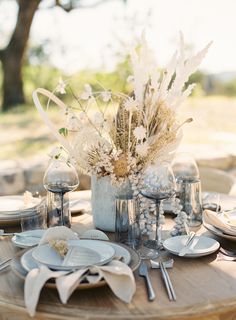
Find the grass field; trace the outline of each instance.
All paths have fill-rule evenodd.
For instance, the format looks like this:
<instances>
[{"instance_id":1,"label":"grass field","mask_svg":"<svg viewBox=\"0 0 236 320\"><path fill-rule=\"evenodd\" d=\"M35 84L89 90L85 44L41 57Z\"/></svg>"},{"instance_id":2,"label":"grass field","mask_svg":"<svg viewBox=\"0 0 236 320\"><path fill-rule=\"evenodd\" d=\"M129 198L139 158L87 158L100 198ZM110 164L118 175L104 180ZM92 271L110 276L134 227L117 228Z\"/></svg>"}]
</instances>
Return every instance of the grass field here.
<instances>
[{"instance_id":1,"label":"grass field","mask_svg":"<svg viewBox=\"0 0 236 320\"><path fill-rule=\"evenodd\" d=\"M217 151L221 152L236 153L236 98L218 97L191 98L179 109L179 116L181 120L191 116L195 121L184 126L184 136L182 144L182 149L190 151L194 153L201 149L205 152L212 152ZM0 114L0 127L1 131L0 138L0 144L1 148L0 155L0 160L11 159L28 159L34 156L45 155L56 142L35 108L22 106L10 113ZM52 115L55 121L59 121L61 115L55 111L52 111Z\"/></svg>"}]
</instances>

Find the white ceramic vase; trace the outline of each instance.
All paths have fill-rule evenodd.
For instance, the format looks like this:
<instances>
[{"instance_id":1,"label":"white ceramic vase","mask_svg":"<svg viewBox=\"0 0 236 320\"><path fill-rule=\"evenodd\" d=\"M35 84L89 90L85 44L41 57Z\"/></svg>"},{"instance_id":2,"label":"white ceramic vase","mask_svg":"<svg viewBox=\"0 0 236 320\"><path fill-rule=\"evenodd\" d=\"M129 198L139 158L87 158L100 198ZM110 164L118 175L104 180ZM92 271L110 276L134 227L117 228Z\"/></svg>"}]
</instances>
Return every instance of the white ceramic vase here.
<instances>
[{"instance_id":1,"label":"white ceramic vase","mask_svg":"<svg viewBox=\"0 0 236 320\"><path fill-rule=\"evenodd\" d=\"M116 207L115 202L116 198L120 196L124 196L131 197L132 195L132 190L129 181L123 184L119 187L114 186L111 184L111 180L109 176L102 177L92 176L91 180L92 198L92 209L93 219L95 227L104 231L108 231L113 232L115 231Z\"/></svg>"}]
</instances>

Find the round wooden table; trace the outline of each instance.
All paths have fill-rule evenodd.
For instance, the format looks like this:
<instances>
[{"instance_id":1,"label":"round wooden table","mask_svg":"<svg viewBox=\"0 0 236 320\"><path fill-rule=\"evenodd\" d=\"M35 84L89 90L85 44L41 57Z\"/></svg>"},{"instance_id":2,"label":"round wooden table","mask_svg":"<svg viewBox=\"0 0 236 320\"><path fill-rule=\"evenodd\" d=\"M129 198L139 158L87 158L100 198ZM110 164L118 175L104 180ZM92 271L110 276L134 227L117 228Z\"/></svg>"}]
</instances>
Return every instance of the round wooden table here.
<instances>
[{"instance_id":1,"label":"round wooden table","mask_svg":"<svg viewBox=\"0 0 236 320\"><path fill-rule=\"evenodd\" d=\"M174 257L174 267L168 271L177 295L177 302L169 301L159 269L150 269L150 275L157 298L152 302L148 302L144 279L139 277L136 270L135 275L137 288L131 304L125 304L113 295L108 286L85 290L79 290L75 291L66 305L61 304L56 290L44 288L41 294L35 319L81 319L85 320L100 319L206 319L234 319L236 315L236 262L217 261L215 254L195 259L177 257L167 253L167 257ZM8 268L0 273L0 319L30 319L24 306L24 282L13 273L12 269ZM73 218L73 229L81 233L92 227L92 217L87 213ZM0 241L0 256L1 261L16 254L20 249L15 248L11 242L11 239L2 237ZM222 239L216 239L226 248L236 250L236 242L223 241ZM167 217L163 235L167 235L173 222L171 218ZM225 196L225 202L231 205L236 203L236 198ZM202 226L198 232L214 237Z\"/></svg>"}]
</instances>

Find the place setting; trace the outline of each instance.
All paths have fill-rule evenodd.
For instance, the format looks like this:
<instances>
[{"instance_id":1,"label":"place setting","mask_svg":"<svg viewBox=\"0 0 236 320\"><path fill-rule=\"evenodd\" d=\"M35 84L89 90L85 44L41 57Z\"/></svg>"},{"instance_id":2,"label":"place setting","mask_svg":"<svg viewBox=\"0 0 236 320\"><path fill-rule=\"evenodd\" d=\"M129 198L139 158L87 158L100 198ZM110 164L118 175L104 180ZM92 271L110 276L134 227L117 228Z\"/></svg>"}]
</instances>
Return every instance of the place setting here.
<instances>
[{"instance_id":1,"label":"place setting","mask_svg":"<svg viewBox=\"0 0 236 320\"><path fill-rule=\"evenodd\" d=\"M49 288L58 290L64 304L74 290L93 289L106 285L110 286L114 294L123 301L129 302L133 295L135 290L135 281L132 273L137 269L140 263L140 259L136 251L124 245L102 240L86 239L79 239L77 234L70 229L64 226L47 229L47 230L41 238L38 246L24 252L16 258L11 261L11 268L16 275L25 281L25 300L26 306L30 314L34 315L37 304L36 297L39 293L44 285ZM30 289L35 281L34 292ZM37 269L37 276L35 274Z\"/></svg>"}]
</instances>

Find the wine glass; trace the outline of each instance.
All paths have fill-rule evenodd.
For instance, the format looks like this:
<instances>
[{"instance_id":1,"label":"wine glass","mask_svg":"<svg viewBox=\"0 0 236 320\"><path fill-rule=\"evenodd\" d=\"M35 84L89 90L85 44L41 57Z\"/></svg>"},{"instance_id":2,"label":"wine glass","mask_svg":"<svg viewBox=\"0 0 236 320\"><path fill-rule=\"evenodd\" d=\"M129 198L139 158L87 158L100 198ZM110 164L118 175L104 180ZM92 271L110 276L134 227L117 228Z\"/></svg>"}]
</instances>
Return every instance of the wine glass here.
<instances>
[{"instance_id":1,"label":"wine glass","mask_svg":"<svg viewBox=\"0 0 236 320\"><path fill-rule=\"evenodd\" d=\"M197 164L195 160L191 154L182 152L183 153L177 153L175 157L172 162L171 166L177 181L179 180L198 179L199 177L199 170Z\"/></svg>"},{"instance_id":2,"label":"wine glass","mask_svg":"<svg viewBox=\"0 0 236 320\"><path fill-rule=\"evenodd\" d=\"M45 189L55 194L58 194L60 199L60 216L61 214L60 221L61 225L65 225L66 223L64 215L64 197L65 193L75 190L79 186L79 181L78 174L75 167L71 163L58 159L54 159L51 163L47 169L44 176L43 183Z\"/></svg>"},{"instance_id":3,"label":"wine glass","mask_svg":"<svg viewBox=\"0 0 236 320\"><path fill-rule=\"evenodd\" d=\"M160 214L160 209L162 200L170 198L174 196L176 187L175 178L173 173L169 165L165 164L152 165L147 168L143 175L142 184L140 190L141 195L151 200L155 201L156 210L155 225L155 240L147 240L144 244L145 246L150 248L150 250L145 249L143 255L149 258L154 258L158 256L158 251L161 247L160 220L159 222ZM142 252L140 252L141 258L142 256Z\"/></svg>"}]
</instances>

